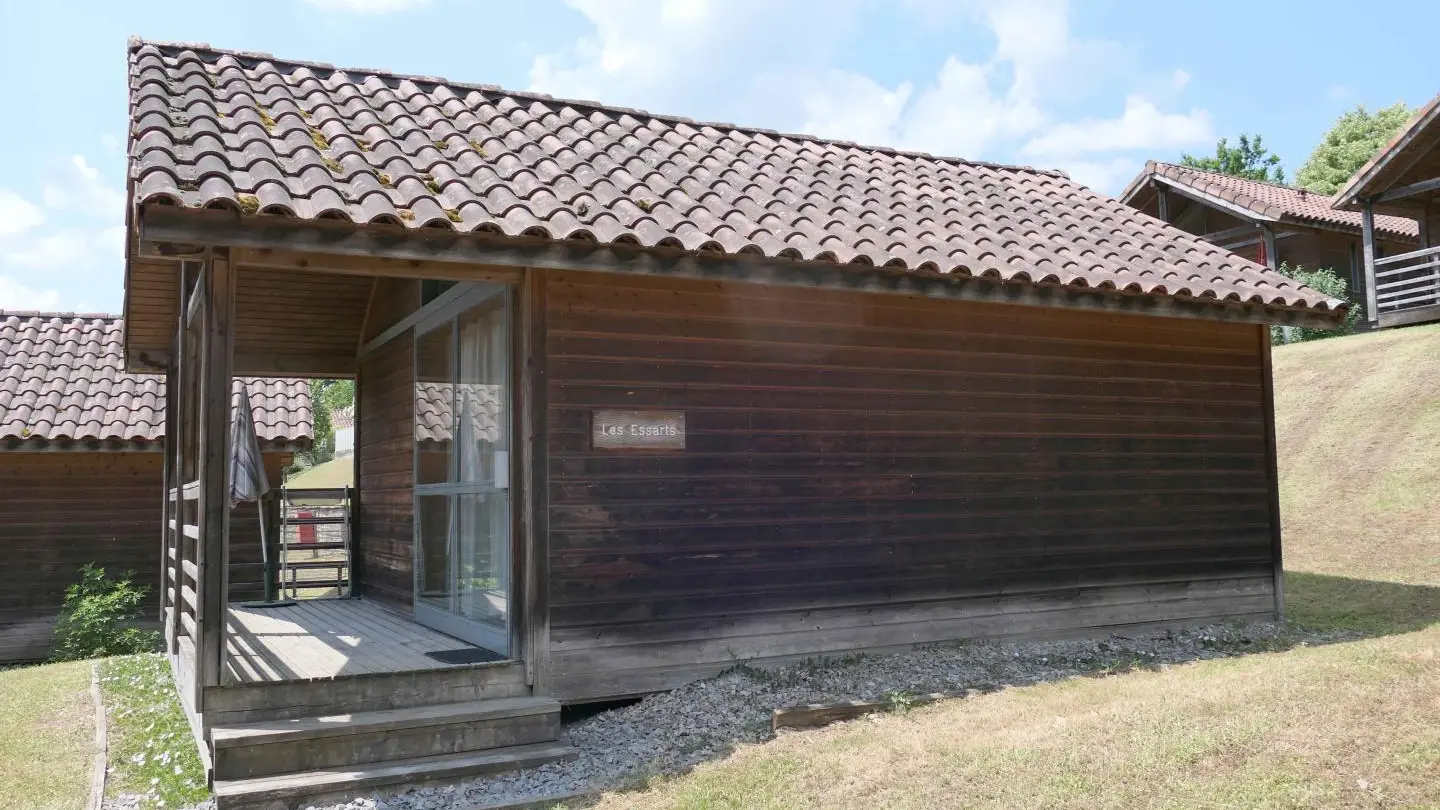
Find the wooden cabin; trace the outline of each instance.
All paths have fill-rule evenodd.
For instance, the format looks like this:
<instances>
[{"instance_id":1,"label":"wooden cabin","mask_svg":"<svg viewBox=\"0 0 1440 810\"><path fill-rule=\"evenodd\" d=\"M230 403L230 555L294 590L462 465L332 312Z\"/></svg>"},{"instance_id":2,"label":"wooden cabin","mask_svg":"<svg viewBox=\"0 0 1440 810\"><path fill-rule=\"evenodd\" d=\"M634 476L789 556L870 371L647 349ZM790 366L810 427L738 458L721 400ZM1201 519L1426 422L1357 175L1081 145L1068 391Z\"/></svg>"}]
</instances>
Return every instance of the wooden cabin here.
<instances>
[{"instance_id":1,"label":"wooden cabin","mask_svg":"<svg viewBox=\"0 0 1440 810\"><path fill-rule=\"evenodd\" d=\"M124 321L112 315L0 312L0 554L8 563L0 573L0 664L39 660L49 655L66 588L77 581L80 566L95 562L112 575L132 570L135 582L150 589L147 618L156 619L160 586L159 542L164 463L165 383L163 375L126 373L122 364ZM297 449L308 448L311 438L310 393L304 380L245 379L250 401L267 472L275 483ZM238 507L231 516L230 590L236 600L259 598L263 590L259 513L252 505Z\"/></svg>"},{"instance_id":2,"label":"wooden cabin","mask_svg":"<svg viewBox=\"0 0 1440 810\"><path fill-rule=\"evenodd\" d=\"M1274 269L1282 264L1309 269L1329 268L1347 283L1350 302L1364 300L1363 222L1360 213L1332 209L1329 197L1298 188L1242 178L1151 160L1119 197L1124 203L1245 258ZM1414 250L1419 240L1419 223L1408 215L1378 216L1375 221L1375 246L1381 255L1396 255Z\"/></svg>"},{"instance_id":3,"label":"wooden cabin","mask_svg":"<svg viewBox=\"0 0 1440 810\"><path fill-rule=\"evenodd\" d=\"M165 606L171 656L224 810L531 765L570 754L559 742L558 706L661 691L732 668L973 638L1101 634L1188 623L1275 617L1281 609L1281 559L1267 324L1335 326L1345 311L1311 290L1049 171L1002 166L658 115L438 79L354 70L200 46L134 41L130 48L130 209L126 353L130 366L169 374L175 446L166 470L174 556ZM260 612L235 607L216 562L227 554L223 415L206 395L236 375L354 375L358 396L356 598Z\"/></svg>"},{"instance_id":4,"label":"wooden cabin","mask_svg":"<svg viewBox=\"0 0 1440 810\"><path fill-rule=\"evenodd\" d=\"M1373 327L1389 327L1440 321L1440 96L1435 97L1333 197L1335 210L1348 214L1358 210L1364 225L1364 268L1366 312ZM1381 235L1386 220L1399 216L1418 220L1418 245L1405 252L1388 251Z\"/></svg>"}]
</instances>

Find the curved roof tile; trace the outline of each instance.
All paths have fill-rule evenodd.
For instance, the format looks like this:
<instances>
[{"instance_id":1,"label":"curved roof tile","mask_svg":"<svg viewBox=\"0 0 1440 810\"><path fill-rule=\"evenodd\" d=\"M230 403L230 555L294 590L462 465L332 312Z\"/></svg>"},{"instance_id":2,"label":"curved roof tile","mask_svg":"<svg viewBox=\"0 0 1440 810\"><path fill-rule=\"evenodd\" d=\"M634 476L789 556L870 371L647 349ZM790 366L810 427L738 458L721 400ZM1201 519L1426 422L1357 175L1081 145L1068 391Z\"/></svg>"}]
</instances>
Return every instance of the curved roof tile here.
<instances>
[{"instance_id":1,"label":"curved roof tile","mask_svg":"<svg viewBox=\"0 0 1440 810\"><path fill-rule=\"evenodd\" d=\"M131 170L137 202L207 206L218 197L251 215L271 213L309 218L328 212L358 224L390 220L412 229L428 227L563 239L586 233L603 242L696 249L885 266L900 271L954 273L1014 280L1045 278L1052 268L1074 285L1122 287L1153 295L1171 295L1163 281L1173 273L1206 278L1189 295L1289 308L1333 309L1340 303L1153 219L1055 172L943 157L681 118L447 80L276 59L267 54L219 50L208 46L132 40L129 51L132 116ZM288 182L272 181L277 166Z\"/></svg>"},{"instance_id":2,"label":"curved roof tile","mask_svg":"<svg viewBox=\"0 0 1440 810\"><path fill-rule=\"evenodd\" d=\"M56 314L0 311L0 439L157 441L165 437L165 385L163 376L125 373L122 354L124 321L116 316L97 314ZM291 444L309 441L313 435L311 398L307 380L240 378L234 384L247 386L258 439Z\"/></svg>"}]
</instances>

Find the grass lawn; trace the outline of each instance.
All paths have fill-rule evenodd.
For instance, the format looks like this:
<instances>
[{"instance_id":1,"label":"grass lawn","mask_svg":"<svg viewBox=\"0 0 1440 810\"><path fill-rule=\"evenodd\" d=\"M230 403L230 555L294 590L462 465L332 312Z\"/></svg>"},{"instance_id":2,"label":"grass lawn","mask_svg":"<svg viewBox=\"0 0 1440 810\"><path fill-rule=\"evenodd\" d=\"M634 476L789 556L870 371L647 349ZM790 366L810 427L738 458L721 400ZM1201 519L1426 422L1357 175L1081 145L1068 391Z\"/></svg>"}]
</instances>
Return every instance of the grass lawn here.
<instances>
[{"instance_id":1,"label":"grass lawn","mask_svg":"<svg viewBox=\"0 0 1440 810\"><path fill-rule=\"evenodd\" d=\"M17 810L82 810L88 801L95 734L94 707L90 691L91 662L74 662L61 664L0 670L0 806Z\"/></svg>"},{"instance_id":2,"label":"grass lawn","mask_svg":"<svg viewBox=\"0 0 1440 810\"><path fill-rule=\"evenodd\" d=\"M109 759L111 770L107 778L106 793L108 798L124 793L139 795L141 808L180 807L196 803L208 796L203 769L191 731L174 689L170 667L163 654L125 656L106 659L100 663L100 681L109 721Z\"/></svg>"},{"instance_id":3,"label":"grass lawn","mask_svg":"<svg viewBox=\"0 0 1440 810\"><path fill-rule=\"evenodd\" d=\"M1354 642L1014 689L903 713L878 716L747 747L683 776L604 796L597 806L605 810L624 808L1010 808L1440 808L1440 439L1440 324L1296 345L1275 350L1277 430L1285 540L1288 618L1309 627L1360 630L1373 637Z\"/></svg>"}]
</instances>

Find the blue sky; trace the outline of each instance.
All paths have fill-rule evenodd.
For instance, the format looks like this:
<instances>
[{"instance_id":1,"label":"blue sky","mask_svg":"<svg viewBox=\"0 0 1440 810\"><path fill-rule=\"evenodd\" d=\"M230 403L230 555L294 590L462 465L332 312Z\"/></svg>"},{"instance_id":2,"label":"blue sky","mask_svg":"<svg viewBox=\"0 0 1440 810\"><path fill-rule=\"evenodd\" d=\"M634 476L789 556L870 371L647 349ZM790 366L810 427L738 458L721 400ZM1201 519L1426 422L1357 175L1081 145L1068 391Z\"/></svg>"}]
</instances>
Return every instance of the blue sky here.
<instances>
[{"instance_id":1,"label":"blue sky","mask_svg":"<svg viewBox=\"0 0 1440 810\"><path fill-rule=\"evenodd\" d=\"M1292 175L1336 116L1355 105L1422 104L1440 89L1424 58L1440 25L1440 4L1425 2L1209 2L1202 4L1065 0L527 0L499 3L470 0L251 0L235 3L0 0L0 61L4 171L0 176L0 308L118 312L121 303L125 165L127 36L198 42L298 59L496 84L659 111L980 159L1060 168L1101 191L1116 194L1149 158L1175 160L1184 151L1207 152L1219 136L1261 132Z\"/></svg>"}]
</instances>

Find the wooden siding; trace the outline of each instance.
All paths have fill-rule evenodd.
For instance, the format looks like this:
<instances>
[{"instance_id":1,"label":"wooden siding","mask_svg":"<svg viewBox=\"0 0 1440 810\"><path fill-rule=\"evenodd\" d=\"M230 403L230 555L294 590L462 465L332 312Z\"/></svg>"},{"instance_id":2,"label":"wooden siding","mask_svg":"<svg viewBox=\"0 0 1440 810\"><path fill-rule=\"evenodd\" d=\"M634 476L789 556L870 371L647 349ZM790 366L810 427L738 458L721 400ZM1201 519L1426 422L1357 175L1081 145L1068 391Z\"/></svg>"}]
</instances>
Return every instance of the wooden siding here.
<instances>
[{"instance_id":1,"label":"wooden siding","mask_svg":"<svg viewBox=\"0 0 1440 810\"><path fill-rule=\"evenodd\" d=\"M327 376L326 371L353 369L355 352L374 280L366 277L309 272L301 273L242 267L236 281L235 351L237 375L266 376L292 374Z\"/></svg>"},{"instance_id":2,"label":"wooden siding","mask_svg":"<svg viewBox=\"0 0 1440 810\"><path fill-rule=\"evenodd\" d=\"M158 603L162 477L162 452L2 452L0 460L0 552L7 563L0 575L0 662L41 659L50 653L55 619L62 605L65 588L74 582L80 565L94 561L112 574L129 570L135 572L135 581L150 588L146 615L153 619ZM258 517L254 504L243 504L231 514L231 599L259 599L264 592ZM276 485L288 454L266 454L266 468Z\"/></svg>"},{"instance_id":3,"label":"wooden siding","mask_svg":"<svg viewBox=\"0 0 1440 810\"><path fill-rule=\"evenodd\" d=\"M573 701L665 689L749 659L774 660L970 637L1078 633L1104 628L1270 614L1274 579L1260 327L723 283L548 272L546 281L550 588L549 693ZM598 408L684 410L688 434L685 451L592 451L589 415Z\"/></svg>"},{"instance_id":4,"label":"wooden siding","mask_svg":"<svg viewBox=\"0 0 1440 810\"><path fill-rule=\"evenodd\" d=\"M407 333L366 356L360 363L357 377L358 419L356 449L358 460L359 526L355 573L357 593L408 612L413 605L413 568L414 397L413 342ZM364 338L373 337L418 307L418 283L381 279L363 329Z\"/></svg>"}]
</instances>

